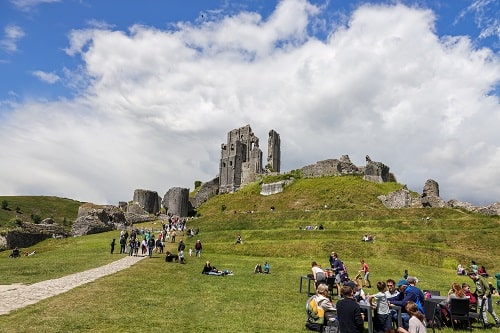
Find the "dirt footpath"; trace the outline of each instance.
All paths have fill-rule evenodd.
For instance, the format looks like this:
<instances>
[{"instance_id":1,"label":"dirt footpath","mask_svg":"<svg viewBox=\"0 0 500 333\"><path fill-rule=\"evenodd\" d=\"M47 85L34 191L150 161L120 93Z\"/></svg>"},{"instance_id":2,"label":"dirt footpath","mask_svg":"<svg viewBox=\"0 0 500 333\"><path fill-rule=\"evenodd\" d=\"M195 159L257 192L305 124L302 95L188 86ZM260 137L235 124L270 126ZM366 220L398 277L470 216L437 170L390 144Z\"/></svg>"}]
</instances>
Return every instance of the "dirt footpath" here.
<instances>
[{"instance_id":1,"label":"dirt footpath","mask_svg":"<svg viewBox=\"0 0 500 333\"><path fill-rule=\"evenodd\" d=\"M0 302L0 315L8 314L9 312L38 302L44 299L63 293L76 287L93 281L97 279L117 272L124 269L128 268L137 262L148 256L127 256L109 264L82 272L69 275L61 278L43 281L29 285L20 284L4 285L0 285L0 298L3 302Z\"/></svg>"}]
</instances>

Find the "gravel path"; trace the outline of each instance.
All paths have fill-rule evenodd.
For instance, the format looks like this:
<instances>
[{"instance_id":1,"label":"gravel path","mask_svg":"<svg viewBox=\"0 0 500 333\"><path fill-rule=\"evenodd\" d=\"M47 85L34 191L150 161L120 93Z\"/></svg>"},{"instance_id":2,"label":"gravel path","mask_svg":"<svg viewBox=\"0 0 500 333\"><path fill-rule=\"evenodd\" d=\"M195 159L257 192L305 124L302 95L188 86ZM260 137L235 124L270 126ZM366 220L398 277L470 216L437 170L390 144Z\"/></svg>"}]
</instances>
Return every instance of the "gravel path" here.
<instances>
[{"instance_id":1,"label":"gravel path","mask_svg":"<svg viewBox=\"0 0 500 333\"><path fill-rule=\"evenodd\" d=\"M40 282L29 285L17 284L0 286L0 315L8 314L9 312L38 302L42 300L65 292L76 287L93 281L99 278L112 274L129 267L148 256L127 256L109 264L82 272L73 274L60 278Z\"/></svg>"}]
</instances>

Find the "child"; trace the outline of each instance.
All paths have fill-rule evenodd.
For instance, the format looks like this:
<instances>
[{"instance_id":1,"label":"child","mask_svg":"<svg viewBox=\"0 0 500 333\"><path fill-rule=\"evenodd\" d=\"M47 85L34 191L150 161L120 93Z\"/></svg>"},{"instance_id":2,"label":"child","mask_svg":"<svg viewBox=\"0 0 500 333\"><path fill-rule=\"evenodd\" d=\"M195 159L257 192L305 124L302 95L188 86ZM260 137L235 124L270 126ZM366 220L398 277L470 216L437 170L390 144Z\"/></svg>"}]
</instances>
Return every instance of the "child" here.
<instances>
[{"instance_id":1,"label":"child","mask_svg":"<svg viewBox=\"0 0 500 333\"><path fill-rule=\"evenodd\" d=\"M193 249L191 248L189 248L189 256L192 257L193 251Z\"/></svg>"},{"instance_id":2,"label":"child","mask_svg":"<svg viewBox=\"0 0 500 333\"><path fill-rule=\"evenodd\" d=\"M411 317L409 321L409 329L407 330L402 327L399 327L398 330L399 333L427 333L426 329L426 325L424 323L425 317L418 309L418 305L414 302L410 301L406 304L405 308L407 312Z\"/></svg>"},{"instance_id":3,"label":"child","mask_svg":"<svg viewBox=\"0 0 500 333\"><path fill-rule=\"evenodd\" d=\"M385 292L387 291L387 287L385 281L378 281L377 284L378 293L374 295L369 296L369 304L372 304L372 300L375 300L376 304L372 305L376 307L376 318L375 322L378 327L377 331L383 331L386 333L394 333L394 330L392 326L392 322L389 305Z\"/></svg>"}]
</instances>

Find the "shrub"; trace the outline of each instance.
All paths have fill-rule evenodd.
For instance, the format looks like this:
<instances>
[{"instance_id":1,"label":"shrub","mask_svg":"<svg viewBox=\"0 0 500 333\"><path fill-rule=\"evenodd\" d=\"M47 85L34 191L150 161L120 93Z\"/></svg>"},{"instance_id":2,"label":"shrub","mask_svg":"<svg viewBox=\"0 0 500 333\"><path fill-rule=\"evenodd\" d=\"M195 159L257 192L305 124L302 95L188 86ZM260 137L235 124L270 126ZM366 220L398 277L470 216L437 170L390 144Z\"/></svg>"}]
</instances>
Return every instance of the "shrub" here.
<instances>
[{"instance_id":1,"label":"shrub","mask_svg":"<svg viewBox=\"0 0 500 333\"><path fill-rule=\"evenodd\" d=\"M42 218L38 215L34 214L30 214L32 215L30 216L32 220L35 224L39 224L42 220Z\"/></svg>"},{"instance_id":2,"label":"shrub","mask_svg":"<svg viewBox=\"0 0 500 333\"><path fill-rule=\"evenodd\" d=\"M201 186L202 182L198 180L194 182L194 185L195 189Z\"/></svg>"},{"instance_id":3,"label":"shrub","mask_svg":"<svg viewBox=\"0 0 500 333\"><path fill-rule=\"evenodd\" d=\"M7 210L8 208L8 202L7 200L3 200L1 203L1 205L2 209Z\"/></svg>"}]
</instances>

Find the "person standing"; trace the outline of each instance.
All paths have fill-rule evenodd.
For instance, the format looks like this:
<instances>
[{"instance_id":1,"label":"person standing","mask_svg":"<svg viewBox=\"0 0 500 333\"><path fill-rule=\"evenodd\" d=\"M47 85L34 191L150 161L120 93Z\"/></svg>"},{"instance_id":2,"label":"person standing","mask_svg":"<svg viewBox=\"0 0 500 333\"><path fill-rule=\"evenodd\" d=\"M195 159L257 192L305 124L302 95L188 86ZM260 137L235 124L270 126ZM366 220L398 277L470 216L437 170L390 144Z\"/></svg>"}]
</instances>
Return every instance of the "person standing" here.
<instances>
[{"instance_id":1,"label":"person standing","mask_svg":"<svg viewBox=\"0 0 500 333\"><path fill-rule=\"evenodd\" d=\"M196 257L201 257L202 245L201 241L199 240L197 240L195 244L195 249Z\"/></svg>"},{"instance_id":2,"label":"person standing","mask_svg":"<svg viewBox=\"0 0 500 333\"><path fill-rule=\"evenodd\" d=\"M110 244L111 250L110 248L110 253L113 254L115 246L116 242L115 244L115 239L113 238L111 243Z\"/></svg>"},{"instance_id":3,"label":"person standing","mask_svg":"<svg viewBox=\"0 0 500 333\"><path fill-rule=\"evenodd\" d=\"M341 289L341 295L343 298L337 302L336 306L337 310L337 314L339 322L339 331L343 333L364 333L364 324L363 319L361 315L361 310L360 306L353 297L353 289L349 286L343 286Z\"/></svg>"},{"instance_id":4,"label":"person standing","mask_svg":"<svg viewBox=\"0 0 500 333\"><path fill-rule=\"evenodd\" d=\"M482 314L483 318L483 322L485 326L489 326L487 312L489 312L494 319L496 324L496 327L500 327L500 319L494 311L491 300L491 294L489 286L485 279L474 271L470 271L468 275L475 284L478 303L478 309L483 309Z\"/></svg>"},{"instance_id":5,"label":"person standing","mask_svg":"<svg viewBox=\"0 0 500 333\"><path fill-rule=\"evenodd\" d=\"M148 242L147 240L148 252L150 258L151 258L153 253L154 248L156 244L155 239L154 237L149 237Z\"/></svg>"},{"instance_id":6,"label":"person standing","mask_svg":"<svg viewBox=\"0 0 500 333\"><path fill-rule=\"evenodd\" d=\"M334 283L337 290L337 295L340 295L342 282L341 275L343 269L343 265L336 252L332 252L330 256L329 260L334 276L335 276Z\"/></svg>"},{"instance_id":7,"label":"person standing","mask_svg":"<svg viewBox=\"0 0 500 333\"><path fill-rule=\"evenodd\" d=\"M389 305L386 294L387 290L386 283L383 281L378 281L377 284L378 293L372 296L368 296L368 303L372 306L372 300L375 300L376 314L376 323L378 327L378 331L383 331L387 333L394 333L394 330L392 326L392 320Z\"/></svg>"},{"instance_id":8,"label":"person standing","mask_svg":"<svg viewBox=\"0 0 500 333\"><path fill-rule=\"evenodd\" d=\"M363 275L363 287L370 288L371 288L371 283L369 279L369 267L365 260L363 259L361 260Z\"/></svg>"},{"instance_id":9,"label":"person standing","mask_svg":"<svg viewBox=\"0 0 500 333\"><path fill-rule=\"evenodd\" d=\"M121 234L119 242L120 246L120 254L125 254L126 240L123 234L122 236Z\"/></svg>"}]
</instances>

